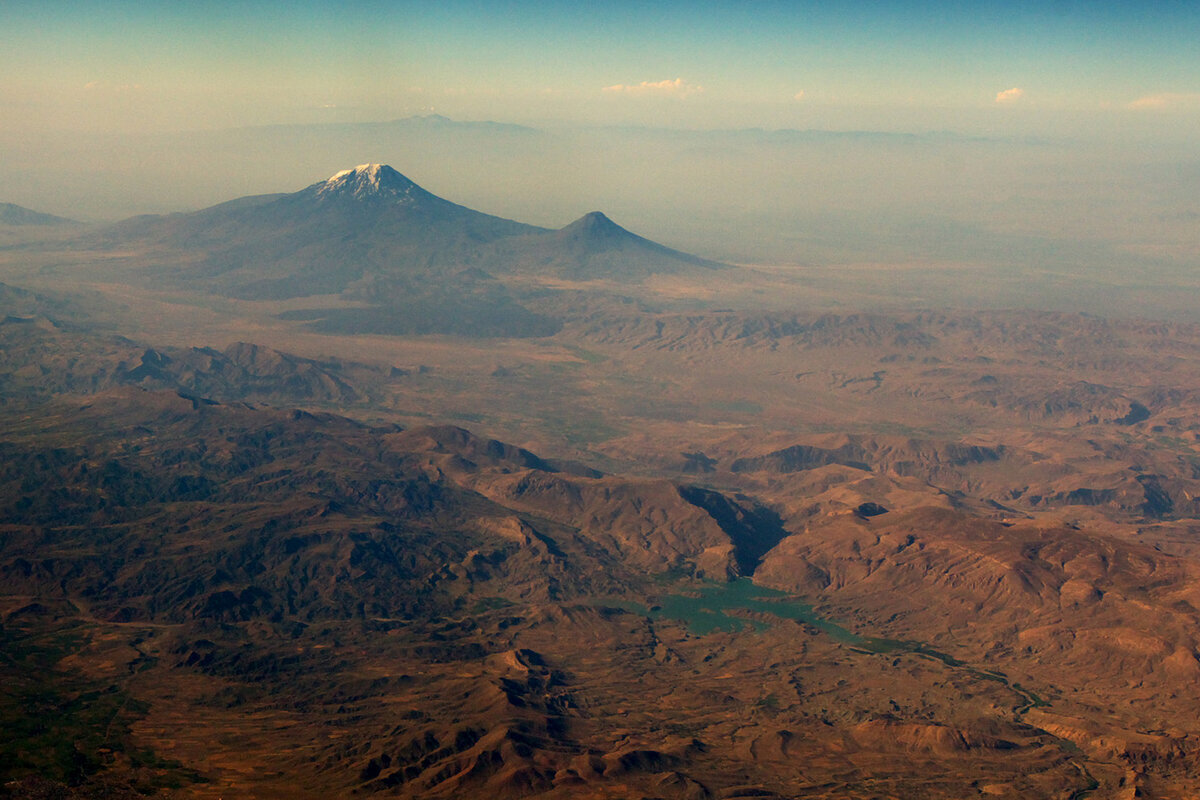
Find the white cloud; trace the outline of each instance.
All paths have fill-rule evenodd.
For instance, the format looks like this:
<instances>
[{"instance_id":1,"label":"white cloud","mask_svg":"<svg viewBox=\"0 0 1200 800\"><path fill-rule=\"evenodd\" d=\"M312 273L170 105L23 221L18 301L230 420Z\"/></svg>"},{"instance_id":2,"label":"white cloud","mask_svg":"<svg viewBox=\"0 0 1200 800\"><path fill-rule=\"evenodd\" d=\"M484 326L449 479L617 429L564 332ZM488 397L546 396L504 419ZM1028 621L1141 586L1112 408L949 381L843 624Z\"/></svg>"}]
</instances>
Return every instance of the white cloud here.
<instances>
[{"instance_id":1,"label":"white cloud","mask_svg":"<svg viewBox=\"0 0 1200 800\"><path fill-rule=\"evenodd\" d=\"M1200 108L1200 93L1177 93L1165 92L1146 95L1128 104L1128 109L1139 110L1149 110L1187 108Z\"/></svg>"},{"instance_id":2,"label":"white cloud","mask_svg":"<svg viewBox=\"0 0 1200 800\"><path fill-rule=\"evenodd\" d=\"M703 91L703 87L689 83L681 78L675 78L652 82L648 81L630 85L620 84L604 87L603 92L613 94L648 95L652 94L663 95L672 95L682 97Z\"/></svg>"},{"instance_id":3,"label":"white cloud","mask_svg":"<svg viewBox=\"0 0 1200 800\"><path fill-rule=\"evenodd\" d=\"M105 92L117 94L142 91L143 87L141 84L113 84L105 81L93 80L84 84L83 89L90 92Z\"/></svg>"},{"instance_id":4,"label":"white cloud","mask_svg":"<svg viewBox=\"0 0 1200 800\"><path fill-rule=\"evenodd\" d=\"M1008 104L1013 103L1023 98L1024 92L1021 88L1014 87L1009 89L1001 91L996 95L995 102L1002 104Z\"/></svg>"}]
</instances>

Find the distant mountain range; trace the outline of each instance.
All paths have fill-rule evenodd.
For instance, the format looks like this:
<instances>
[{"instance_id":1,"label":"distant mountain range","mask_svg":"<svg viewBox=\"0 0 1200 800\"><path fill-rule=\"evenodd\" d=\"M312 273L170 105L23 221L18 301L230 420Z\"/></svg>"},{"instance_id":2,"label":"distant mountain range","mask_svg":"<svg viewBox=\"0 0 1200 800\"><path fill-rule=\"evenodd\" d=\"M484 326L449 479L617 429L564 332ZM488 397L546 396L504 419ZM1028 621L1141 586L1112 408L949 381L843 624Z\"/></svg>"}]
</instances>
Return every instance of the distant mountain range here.
<instances>
[{"instance_id":1,"label":"distant mountain range","mask_svg":"<svg viewBox=\"0 0 1200 800\"><path fill-rule=\"evenodd\" d=\"M9 203L0 203L0 225L15 226L47 226L78 225L77 221L70 219L36 211L17 205Z\"/></svg>"},{"instance_id":2,"label":"distant mountain range","mask_svg":"<svg viewBox=\"0 0 1200 800\"><path fill-rule=\"evenodd\" d=\"M130 219L106 230L105 240L123 247L138 243L187 252L188 256L151 276L161 282L244 299L263 300L339 294L381 303L429 286L456 285L467 278L474 283L500 275L532 275L580 280L641 280L648 276L725 266L664 247L627 231L596 211L557 231L520 223L475 211L435 196L387 165L362 164L294 193L241 198L194 213Z\"/></svg>"}]
</instances>

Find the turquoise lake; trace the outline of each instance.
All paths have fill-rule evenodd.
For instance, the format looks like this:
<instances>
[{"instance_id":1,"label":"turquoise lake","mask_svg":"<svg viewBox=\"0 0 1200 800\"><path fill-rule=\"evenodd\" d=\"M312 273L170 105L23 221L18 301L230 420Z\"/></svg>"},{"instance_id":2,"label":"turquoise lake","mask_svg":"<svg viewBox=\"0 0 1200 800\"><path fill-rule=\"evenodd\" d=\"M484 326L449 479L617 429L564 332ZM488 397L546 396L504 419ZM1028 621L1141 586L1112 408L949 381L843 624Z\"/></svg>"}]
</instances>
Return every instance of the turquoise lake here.
<instances>
[{"instance_id":1,"label":"turquoise lake","mask_svg":"<svg viewBox=\"0 0 1200 800\"><path fill-rule=\"evenodd\" d=\"M718 631L763 630L769 625L764 621L734 615L728 612L756 612L805 623L817 628L844 643L867 646L876 641L859 636L836 624L823 619L815 614L811 606L789 598L784 592L756 585L750 578L741 578L728 583L703 585L694 593L664 595L649 609L642 607L631 609L652 618L668 618L683 622L692 634L705 635Z\"/></svg>"},{"instance_id":2,"label":"turquoise lake","mask_svg":"<svg viewBox=\"0 0 1200 800\"><path fill-rule=\"evenodd\" d=\"M961 669L979 679L1003 683L1022 697L1021 710L1048 704L1037 695L1015 683L1011 683L1003 673L968 665L921 642L861 636L837 624L817 616L811 606L791 598L784 592L756 585L750 578L740 578L731 582L706 584L686 593L662 595L651 608L634 604L622 604L626 610L655 619L671 619L684 623L691 634L702 636L717 632L762 631L769 627L769 622L736 614L750 612L804 623L855 649L875 653L905 652L939 661L951 667Z\"/></svg>"}]
</instances>

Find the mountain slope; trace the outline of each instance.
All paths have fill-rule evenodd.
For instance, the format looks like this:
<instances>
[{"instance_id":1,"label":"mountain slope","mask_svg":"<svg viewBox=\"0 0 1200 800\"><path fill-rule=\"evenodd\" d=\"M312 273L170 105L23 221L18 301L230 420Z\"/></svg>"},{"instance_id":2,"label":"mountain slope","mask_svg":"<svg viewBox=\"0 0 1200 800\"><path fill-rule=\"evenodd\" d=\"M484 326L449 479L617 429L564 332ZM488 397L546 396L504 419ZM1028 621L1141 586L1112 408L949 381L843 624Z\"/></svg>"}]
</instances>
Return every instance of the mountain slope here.
<instances>
[{"instance_id":1,"label":"mountain slope","mask_svg":"<svg viewBox=\"0 0 1200 800\"><path fill-rule=\"evenodd\" d=\"M637 280L656 274L675 274L696 269L718 269L725 265L671 249L632 233L615 223L600 211L593 211L559 230L548 233L509 240L500 245L507 268L513 271L575 279Z\"/></svg>"},{"instance_id":2,"label":"mountain slope","mask_svg":"<svg viewBox=\"0 0 1200 800\"><path fill-rule=\"evenodd\" d=\"M70 219L32 210L21 206L9 203L0 203L0 225L13 226L52 226L75 225L79 224L77 221Z\"/></svg>"},{"instance_id":3,"label":"mountain slope","mask_svg":"<svg viewBox=\"0 0 1200 800\"><path fill-rule=\"evenodd\" d=\"M111 242L141 241L164 247L204 253L156 276L163 284L180 284L245 299L275 299L340 293L369 274L427 276L435 270L472 265L480 245L503 237L535 232L541 229L477 212L436 197L391 168L380 165L361 165L291 194L243 198L194 213L163 218L140 218L123 223L111 230Z\"/></svg>"}]
</instances>

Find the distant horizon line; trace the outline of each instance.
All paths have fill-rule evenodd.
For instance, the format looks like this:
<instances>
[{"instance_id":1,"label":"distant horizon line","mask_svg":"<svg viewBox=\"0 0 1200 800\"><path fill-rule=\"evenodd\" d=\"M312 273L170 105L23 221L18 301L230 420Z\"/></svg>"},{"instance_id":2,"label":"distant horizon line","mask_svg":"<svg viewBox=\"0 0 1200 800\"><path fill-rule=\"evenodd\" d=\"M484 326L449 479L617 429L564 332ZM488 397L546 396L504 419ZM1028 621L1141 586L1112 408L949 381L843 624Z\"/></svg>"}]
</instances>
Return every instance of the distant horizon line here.
<instances>
[{"instance_id":1,"label":"distant horizon line","mask_svg":"<svg viewBox=\"0 0 1200 800\"><path fill-rule=\"evenodd\" d=\"M904 129L867 128L775 127L761 125L702 127L632 123L613 124L564 121L538 126L492 119L467 119L450 117L437 112L363 121L288 122L241 125L218 128L187 128L143 132L140 136L153 137L306 128L370 128L417 122L473 127L485 127L536 134L552 134L559 131L601 131L654 132L688 134L758 134L768 136L790 135L830 138L890 138L894 139L1035 144L1065 143L1075 141L1077 137L1034 134L987 135L944 128ZM98 136L118 136L124 138L139 135L123 132L110 131L94 134Z\"/></svg>"}]
</instances>

